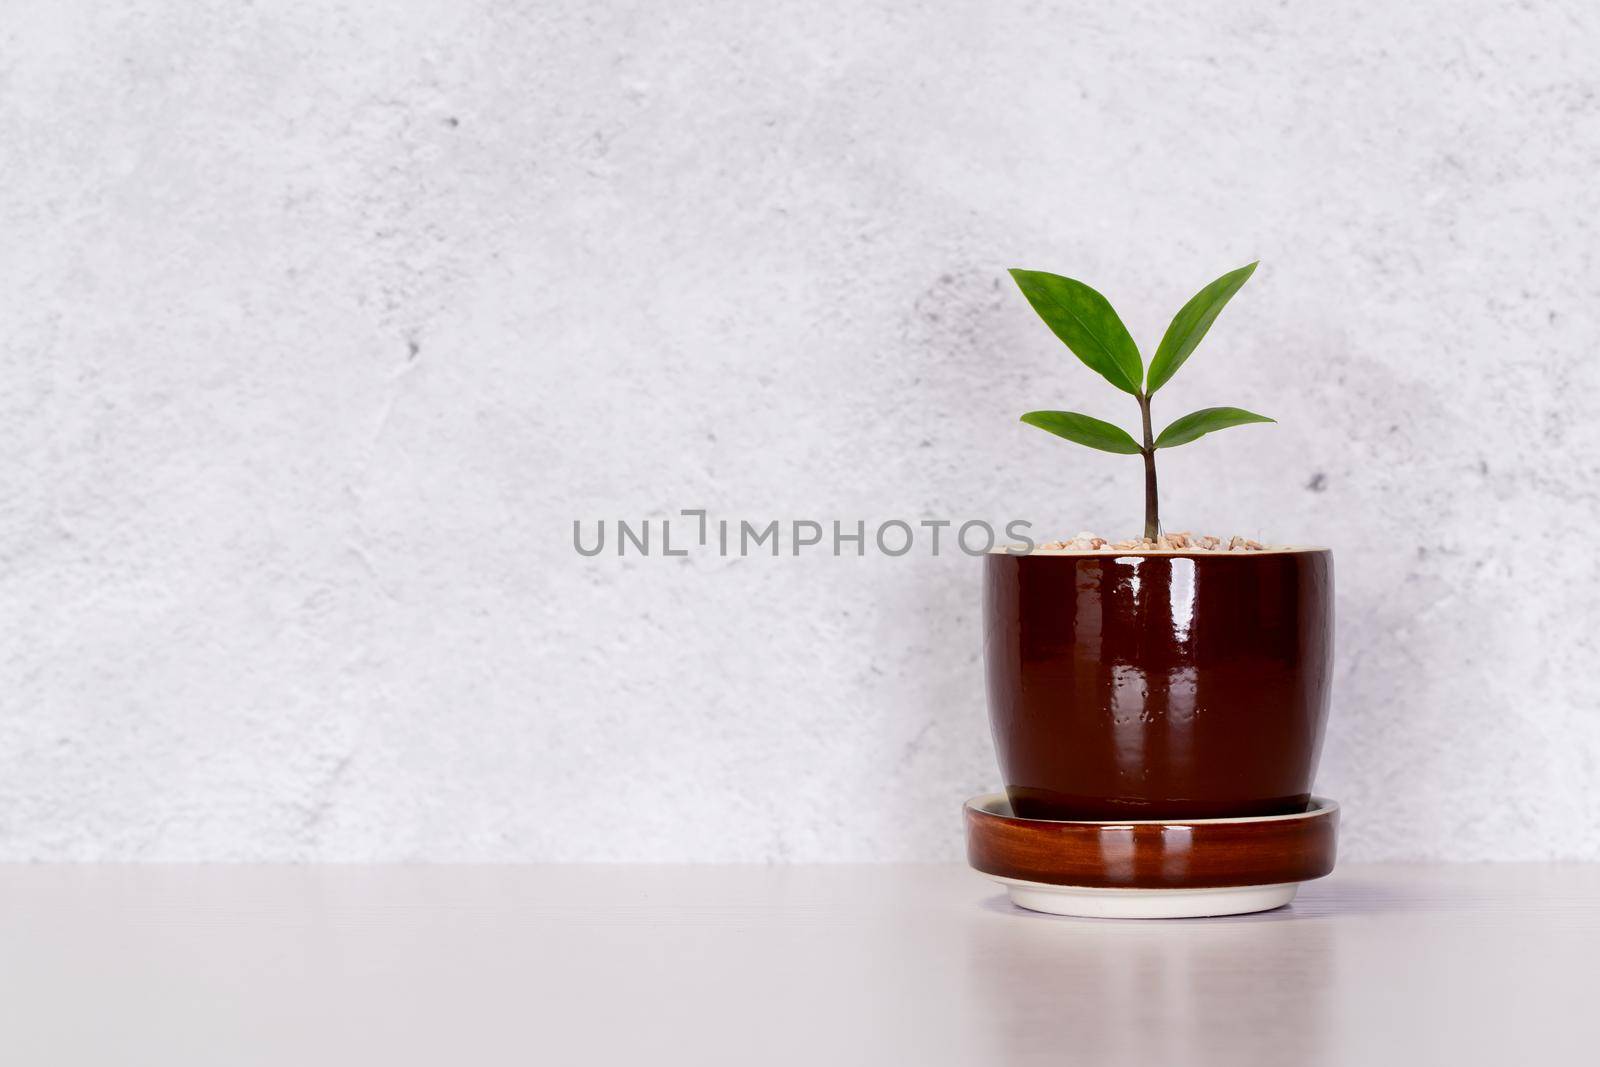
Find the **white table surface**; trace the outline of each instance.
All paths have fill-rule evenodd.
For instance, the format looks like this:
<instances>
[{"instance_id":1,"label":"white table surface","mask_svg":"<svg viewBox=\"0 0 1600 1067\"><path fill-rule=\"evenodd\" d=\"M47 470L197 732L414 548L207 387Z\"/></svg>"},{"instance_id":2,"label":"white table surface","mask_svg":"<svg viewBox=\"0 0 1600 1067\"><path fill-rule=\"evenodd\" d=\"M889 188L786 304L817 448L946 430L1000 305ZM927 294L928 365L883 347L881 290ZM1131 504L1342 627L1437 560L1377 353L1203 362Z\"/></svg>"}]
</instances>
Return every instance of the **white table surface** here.
<instances>
[{"instance_id":1,"label":"white table surface","mask_svg":"<svg viewBox=\"0 0 1600 1067\"><path fill-rule=\"evenodd\" d=\"M1151 921L1078 920L1019 912L983 877L956 866L691 867L0 866L0 1062L20 1064L494 1064L729 1063L750 1064L1316 1064L1600 1062L1600 865L1343 866L1285 910L1235 918Z\"/></svg>"}]
</instances>

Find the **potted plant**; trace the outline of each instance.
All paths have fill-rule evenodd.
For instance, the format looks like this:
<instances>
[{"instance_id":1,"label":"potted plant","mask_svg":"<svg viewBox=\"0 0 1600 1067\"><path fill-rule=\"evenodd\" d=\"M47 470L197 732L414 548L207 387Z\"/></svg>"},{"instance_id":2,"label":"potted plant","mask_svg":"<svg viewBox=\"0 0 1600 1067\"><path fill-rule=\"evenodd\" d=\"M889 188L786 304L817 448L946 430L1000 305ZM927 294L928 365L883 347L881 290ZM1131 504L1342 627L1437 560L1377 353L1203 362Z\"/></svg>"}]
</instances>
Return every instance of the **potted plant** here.
<instances>
[{"instance_id":1,"label":"potted plant","mask_svg":"<svg viewBox=\"0 0 1600 1067\"><path fill-rule=\"evenodd\" d=\"M1307 809L1328 707L1332 644L1332 559L1326 548L1268 547L1243 539L1162 532L1156 470L1157 454L1223 428L1274 421L1237 407L1207 407L1184 415L1153 434L1152 399L1172 380L1255 269L1254 263L1225 274L1199 291L1175 316L1146 367L1136 344L1107 299L1082 281L1043 272L1012 270L1012 276L1037 314L1080 361L1137 402L1141 432L1137 438L1116 425L1073 411L1029 411L1021 421L1083 446L1142 458L1145 507L1143 537L1117 541L1084 535L1023 555L991 554L985 570L985 646L991 722L1007 795L1015 816L1056 820L1193 819L1294 814Z\"/></svg>"}]
</instances>

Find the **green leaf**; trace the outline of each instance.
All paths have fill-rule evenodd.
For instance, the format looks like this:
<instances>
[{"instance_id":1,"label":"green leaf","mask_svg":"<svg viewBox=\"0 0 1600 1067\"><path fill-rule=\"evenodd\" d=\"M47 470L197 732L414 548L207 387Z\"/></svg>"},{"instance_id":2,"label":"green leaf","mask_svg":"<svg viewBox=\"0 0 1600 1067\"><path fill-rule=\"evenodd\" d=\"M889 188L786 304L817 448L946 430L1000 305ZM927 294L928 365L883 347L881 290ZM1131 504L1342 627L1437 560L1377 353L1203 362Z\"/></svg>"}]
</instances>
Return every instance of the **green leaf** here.
<instances>
[{"instance_id":1,"label":"green leaf","mask_svg":"<svg viewBox=\"0 0 1600 1067\"><path fill-rule=\"evenodd\" d=\"M1131 435L1113 424L1075 412L1055 411L1036 411L1021 415L1021 421L1076 443L1108 452L1123 454L1138 454L1143 450Z\"/></svg>"},{"instance_id":2,"label":"green leaf","mask_svg":"<svg viewBox=\"0 0 1600 1067\"><path fill-rule=\"evenodd\" d=\"M1258 261L1221 276L1201 290L1179 311L1170 324L1151 362L1147 392L1153 394L1174 375L1205 336L1218 315L1232 297L1250 277L1258 265Z\"/></svg>"},{"instance_id":3,"label":"green leaf","mask_svg":"<svg viewBox=\"0 0 1600 1067\"><path fill-rule=\"evenodd\" d=\"M1012 269L1010 273L1031 305L1055 335L1073 351L1081 361L1123 391L1137 395L1143 378L1143 363L1137 347L1123 323L1105 297L1092 288L1076 280L1043 272Z\"/></svg>"},{"instance_id":4,"label":"green leaf","mask_svg":"<svg viewBox=\"0 0 1600 1067\"><path fill-rule=\"evenodd\" d=\"M1210 432L1234 426L1252 423L1274 423L1273 419L1235 407L1214 407L1197 410L1176 420L1163 430L1154 443L1156 448L1169 448L1189 443Z\"/></svg>"}]
</instances>

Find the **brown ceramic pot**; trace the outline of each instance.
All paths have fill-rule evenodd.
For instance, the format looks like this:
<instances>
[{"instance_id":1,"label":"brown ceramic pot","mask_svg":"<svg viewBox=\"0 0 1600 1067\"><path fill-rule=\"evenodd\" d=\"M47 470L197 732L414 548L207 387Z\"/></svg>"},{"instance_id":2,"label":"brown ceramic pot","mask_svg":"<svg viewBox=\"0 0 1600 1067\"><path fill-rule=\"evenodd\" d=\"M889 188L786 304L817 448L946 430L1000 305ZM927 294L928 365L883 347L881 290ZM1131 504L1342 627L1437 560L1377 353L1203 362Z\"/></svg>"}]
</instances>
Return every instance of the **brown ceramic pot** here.
<instances>
[{"instance_id":1,"label":"brown ceramic pot","mask_svg":"<svg viewBox=\"0 0 1600 1067\"><path fill-rule=\"evenodd\" d=\"M1332 558L1325 548L1243 553L994 553L987 557L985 575L985 643L991 723L1006 791L1016 814L1024 818L1084 820L1213 818L1285 814L1307 809L1328 707L1332 646Z\"/></svg>"}]
</instances>

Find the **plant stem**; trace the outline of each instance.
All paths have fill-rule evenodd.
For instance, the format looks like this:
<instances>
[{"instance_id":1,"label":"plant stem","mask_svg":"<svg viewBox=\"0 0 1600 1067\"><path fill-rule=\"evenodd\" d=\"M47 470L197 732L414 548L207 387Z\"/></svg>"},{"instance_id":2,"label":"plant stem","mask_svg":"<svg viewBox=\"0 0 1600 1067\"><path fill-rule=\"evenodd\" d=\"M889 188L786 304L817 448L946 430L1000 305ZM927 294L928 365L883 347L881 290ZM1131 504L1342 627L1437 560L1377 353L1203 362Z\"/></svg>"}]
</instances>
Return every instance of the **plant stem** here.
<instances>
[{"instance_id":1,"label":"plant stem","mask_svg":"<svg viewBox=\"0 0 1600 1067\"><path fill-rule=\"evenodd\" d=\"M1159 509L1155 457L1155 450L1152 434L1149 395L1141 393L1137 397L1141 411L1143 438L1142 452L1145 472L1145 506L1144 539L1155 541L1160 533Z\"/></svg>"}]
</instances>

